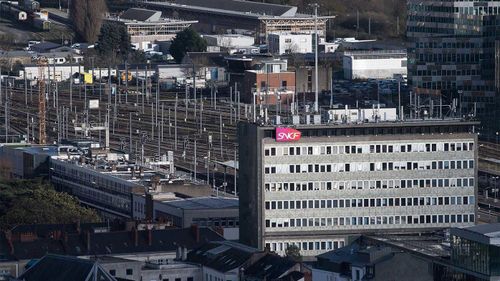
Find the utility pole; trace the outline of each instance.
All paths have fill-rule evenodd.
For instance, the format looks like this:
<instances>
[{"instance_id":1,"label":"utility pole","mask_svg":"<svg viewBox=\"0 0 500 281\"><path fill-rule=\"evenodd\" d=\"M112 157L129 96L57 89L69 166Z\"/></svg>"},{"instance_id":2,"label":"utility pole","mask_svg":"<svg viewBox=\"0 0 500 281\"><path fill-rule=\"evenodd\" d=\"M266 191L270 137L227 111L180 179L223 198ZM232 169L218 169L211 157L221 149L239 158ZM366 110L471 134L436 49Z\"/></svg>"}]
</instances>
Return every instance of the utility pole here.
<instances>
[{"instance_id":1,"label":"utility pole","mask_svg":"<svg viewBox=\"0 0 500 281\"><path fill-rule=\"evenodd\" d=\"M174 133L175 143L175 150L177 150L177 142L178 144L177 137L177 112L178 100L178 96L176 92L176 96L174 110Z\"/></svg>"},{"instance_id":2,"label":"utility pole","mask_svg":"<svg viewBox=\"0 0 500 281\"><path fill-rule=\"evenodd\" d=\"M371 17L369 17L368 22L368 32L370 36L371 34Z\"/></svg>"},{"instance_id":3,"label":"utility pole","mask_svg":"<svg viewBox=\"0 0 500 281\"><path fill-rule=\"evenodd\" d=\"M196 184L197 170L197 138L195 135L194 144L194 161L193 159L194 163L194 179L193 179Z\"/></svg>"},{"instance_id":4,"label":"utility pole","mask_svg":"<svg viewBox=\"0 0 500 281\"><path fill-rule=\"evenodd\" d=\"M318 9L319 5L316 3L312 4L311 5L313 6L314 10L314 23L315 33L314 37L315 65L315 79L314 77L315 85L315 100L314 109L315 113L319 113L319 101L318 80L318 38L319 40L318 33L318 28L317 24L318 16Z\"/></svg>"}]
</instances>

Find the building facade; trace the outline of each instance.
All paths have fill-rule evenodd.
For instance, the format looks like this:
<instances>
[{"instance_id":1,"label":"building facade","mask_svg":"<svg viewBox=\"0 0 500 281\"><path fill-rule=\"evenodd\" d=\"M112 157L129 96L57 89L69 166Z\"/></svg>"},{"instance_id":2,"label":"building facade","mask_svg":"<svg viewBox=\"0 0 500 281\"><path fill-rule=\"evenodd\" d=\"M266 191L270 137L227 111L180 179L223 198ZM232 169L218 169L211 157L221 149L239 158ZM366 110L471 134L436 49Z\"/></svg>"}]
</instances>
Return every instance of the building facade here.
<instances>
[{"instance_id":1,"label":"building facade","mask_svg":"<svg viewBox=\"0 0 500 281\"><path fill-rule=\"evenodd\" d=\"M476 113L483 120L498 119L498 111L495 107L495 99L499 99L495 92L494 66L495 41L500 37L500 1L424 1L410 0L408 4L407 36L410 40L408 72L409 82L418 94L431 94L435 97L442 97L447 104L455 100L459 105L460 115ZM487 132L493 132L498 125L490 122L483 122Z\"/></svg>"},{"instance_id":2,"label":"building facade","mask_svg":"<svg viewBox=\"0 0 500 281\"><path fill-rule=\"evenodd\" d=\"M281 55L283 54L302 53L313 53L313 35L307 34L278 33L272 33L268 35L269 53Z\"/></svg>"},{"instance_id":3,"label":"building facade","mask_svg":"<svg viewBox=\"0 0 500 281\"><path fill-rule=\"evenodd\" d=\"M348 235L368 232L415 231L433 230L453 226L474 226L476 218L477 136L474 132L478 122L438 121L377 122L356 124L316 125L296 125L294 130L241 122L238 129L240 164L239 176L240 188L240 242L260 249L267 248L283 255L290 244L296 244L303 256L311 256L344 246Z\"/></svg>"},{"instance_id":4,"label":"building facade","mask_svg":"<svg viewBox=\"0 0 500 281\"><path fill-rule=\"evenodd\" d=\"M344 53L343 62L344 78L349 80L358 79L384 79L393 78L395 75L400 74L407 75L407 58L406 51L400 50L386 50L384 51L352 51Z\"/></svg>"}]
</instances>

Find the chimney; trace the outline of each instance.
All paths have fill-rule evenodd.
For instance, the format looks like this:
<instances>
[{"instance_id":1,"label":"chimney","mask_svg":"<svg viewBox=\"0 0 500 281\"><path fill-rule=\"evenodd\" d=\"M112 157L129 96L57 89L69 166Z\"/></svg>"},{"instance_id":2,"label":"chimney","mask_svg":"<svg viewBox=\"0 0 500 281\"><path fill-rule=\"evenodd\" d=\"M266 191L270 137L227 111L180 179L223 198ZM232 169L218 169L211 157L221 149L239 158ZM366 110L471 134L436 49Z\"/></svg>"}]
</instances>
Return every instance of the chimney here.
<instances>
[{"instance_id":1,"label":"chimney","mask_svg":"<svg viewBox=\"0 0 500 281\"><path fill-rule=\"evenodd\" d=\"M195 239L196 243L199 243L200 241L200 233L198 225L194 224L192 225L191 226L191 232Z\"/></svg>"},{"instance_id":2,"label":"chimney","mask_svg":"<svg viewBox=\"0 0 500 281\"><path fill-rule=\"evenodd\" d=\"M148 240L147 238L148 242L148 245L151 246L152 246L152 238L153 240L152 235L152 229L148 228L147 230Z\"/></svg>"}]
</instances>

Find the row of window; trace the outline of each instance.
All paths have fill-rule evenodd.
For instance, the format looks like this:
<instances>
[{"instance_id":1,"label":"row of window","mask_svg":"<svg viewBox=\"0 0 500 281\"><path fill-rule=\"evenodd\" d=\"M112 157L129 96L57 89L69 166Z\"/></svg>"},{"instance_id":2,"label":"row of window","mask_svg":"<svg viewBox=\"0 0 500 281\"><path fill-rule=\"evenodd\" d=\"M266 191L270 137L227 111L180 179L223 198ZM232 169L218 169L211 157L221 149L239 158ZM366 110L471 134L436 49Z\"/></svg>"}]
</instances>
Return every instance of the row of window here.
<instances>
[{"instance_id":1,"label":"row of window","mask_svg":"<svg viewBox=\"0 0 500 281\"><path fill-rule=\"evenodd\" d=\"M268 242L265 244L267 249L276 252L282 252L286 251L286 249L292 245L296 246L299 250L303 251L326 250L332 250L344 247L346 242L343 240L327 240L325 241L308 241L286 242Z\"/></svg>"},{"instance_id":2,"label":"row of window","mask_svg":"<svg viewBox=\"0 0 500 281\"><path fill-rule=\"evenodd\" d=\"M369 198L347 199L319 199L297 200L274 200L265 202L265 210L271 210L306 209L344 208L367 207L384 207L417 206L469 205L475 204L474 196L423 196L419 197L405 197Z\"/></svg>"},{"instance_id":3,"label":"row of window","mask_svg":"<svg viewBox=\"0 0 500 281\"><path fill-rule=\"evenodd\" d=\"M304 182L265 183L265 192L299 191L339 190L360 189L382 189L424 187L474 187L474 178L443 178L437 179L410 179L366 180L352 181Z\"/></svg>"},{"instance_id":4,"label":"row of window","mask_svg":"<svg viewBox=\"0 0 500 281\"><path fill-rule=\"evenodd\" d=\"M449 151L473 151L473 142L454 142L452 143L425 143L403 144L404 145L396 144L392 145L388 144L368 145L328 145L312 146L276 147L270 147L265 149L264 152L265 156L300 155L322 155L345 154L355 154L378 153L389 153L412 152L426 152Z\"/></svg>"},{"instance_id":5,"label":"row of window","mask_svg":"<svg viewBox=\"0 0 500 281\"><path fill-rule=\"evenodd\" d=\"M284 164L272 165L267 165L264 169L264 174L295 173L315 173L348 172L388 171L399 170L432 170L465 169L474 169L474 160L441 160L439 161L409 161L379 162L362 162L342 163L320 164L296 164L288 165Z\"/></svg>"},{"instance_id":6,"label":"row of window","mask_svg":"<svg viewBox=\"0 0 500 281\"><path fill-rule=\"evenodd\" d=\"M447 214L445 215L410 215L378 216L340 217L318 218L288 218L282 219L278 218L265 220L266 228L280 228L313 227L353 226L372 225L392 225L415 224L432 224L455 223L473 223L475 219L474 214Z\"/></svg>"}]
</instances>

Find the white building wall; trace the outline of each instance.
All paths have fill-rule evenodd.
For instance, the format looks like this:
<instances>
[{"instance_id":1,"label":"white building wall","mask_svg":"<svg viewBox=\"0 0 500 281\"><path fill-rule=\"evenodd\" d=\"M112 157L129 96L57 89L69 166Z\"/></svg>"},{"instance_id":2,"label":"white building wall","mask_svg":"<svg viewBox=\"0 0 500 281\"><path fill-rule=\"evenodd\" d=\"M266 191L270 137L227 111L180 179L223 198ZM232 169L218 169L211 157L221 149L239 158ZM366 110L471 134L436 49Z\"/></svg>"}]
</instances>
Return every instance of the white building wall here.
<instances>
[{"instance_id":1,"label":"white building wall","mask_svg":"<svg viewBox=\"0 0 500 281\"><path fill-rule=\"evenodd\" d=\"M202 272L203 275L202 280L205 281L238 281L239 278L237 273L238 269L234 271L235 272L231 271L224 273L218 271L208 267L204 266L203 265Z\"/></svg>"},{"instance_id":2,"label":"white building wall","mask_svg":"<svg viewBox=\"0 0 500 281\"><path fill-rule=\"evenodd\" d=\"M367 59L357 59L350 56L345 56L343 60L344 76L347 79L392 79L395 74L400 74L407 75L407 69L406 64L407 58Z\"/></svg>"},{"instance_id":3,"label":"white building wall","mask_svg":"<svg viewBox=\"0 0 500 281\"><path fill-rule=\"evenodd\" d=\"M371 139L360 137L315 138L311 141L307 138L295 143L286 142L278 143L273 139L265 140L263 146L264 224L266 235L264 239L265 246L280 254L284 253L289 244L297 244L303 256L315 256L321 253L344 246L344 237L331 235L320 238L313 235L319 231L332 231L341 230L355 233L360 230L375 229L445 228L470 226L475 224L476 201L475 194L476 145L474 136L463 134L440 138L435 136L424 139ZM303 236L307 231L311 236Z\"/></svg>"},{"instance_id":4,"label":"white building wall","mask_svg":"<svg viewBox=\"0 0 500 281\"><path fill-rule=\"evenodd\" d=\"M72 73L77 73L79 68L75 64L74 66L64 65L56 65L54 66L46 67L44 73L45 78L53 80L60 82L71 78ZM26 72L26 79L37 79L39 74L38 66L26 66L24 69L20 71L20 77L24 77ZM80 67L81 72L84 72L84 68Z\"/></svg>"},{"instance_id":5,"label":"white building wall","mask_svg":"<svg viewBox=\"0 0 500 281\"><path fill-rule=\"evenodd\" d=\"M269 34L269 51L274 54L297 53L312 53L313 50L312 45L313 36L309 34L300 34L278 33Z\"/></svg>"},{"instance_id":6,"label":"white building wall","mask_svg":"<svg viewBox=\"0 0 500 281\"><path fill-rule=\"evenodd\" d=\"M223 35L204 35L203 38L207 41L208 45L212 46L229 47L251 46L255 43L255 39L254 37L235 34L227 34Z\"/></svg>"},{"instance_id":7,"label":"white building wall","mask_svg":"<svg viewBox=\"0 0 500 281\"><path fill-rule=\"evenodd\" d=\"M341 276L339 273L322 270L314 268L312 268L312 281L349 281L349 278L345 276Z\"/></svg>"}]
</instances>

